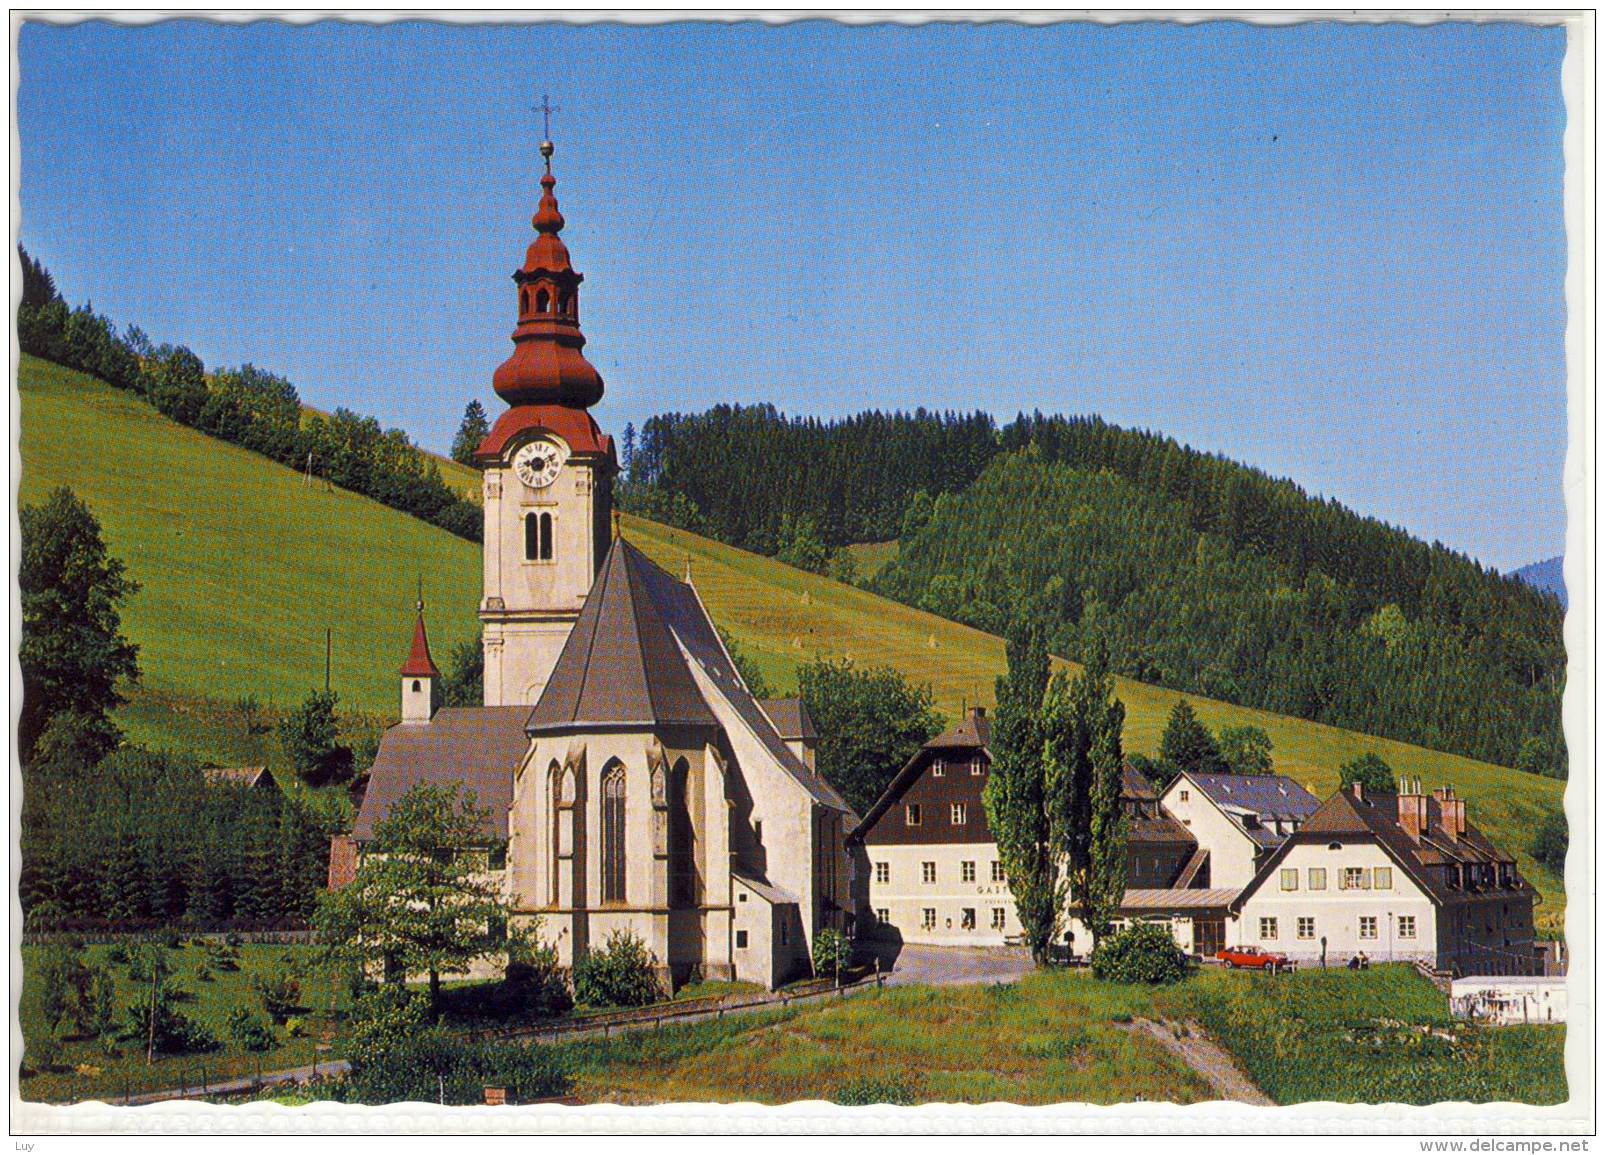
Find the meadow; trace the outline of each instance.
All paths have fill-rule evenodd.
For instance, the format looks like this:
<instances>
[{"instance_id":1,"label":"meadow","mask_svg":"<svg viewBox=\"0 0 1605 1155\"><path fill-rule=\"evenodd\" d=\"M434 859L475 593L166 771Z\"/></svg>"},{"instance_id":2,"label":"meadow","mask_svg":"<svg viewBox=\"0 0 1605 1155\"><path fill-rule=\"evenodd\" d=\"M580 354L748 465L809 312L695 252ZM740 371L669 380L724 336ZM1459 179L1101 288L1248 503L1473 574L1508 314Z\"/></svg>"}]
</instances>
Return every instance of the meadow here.
<instances>
[{"instance_id":1,"label":"meadow","mask_svg":"<svg viewBox=\"0 0 1605 1155\"><path fill-rule=\"evenodd\" d=\"M564 1049L578 1099L588 1102L633 1103L679 1101L784 1103L805 1098L859 1103L870 1092L890 1102L1016 1103L1165 1101L1188 1104L1216 1097L1206 1082L1149 1036L1129 1029L1134 1018L1201 1024L1279 1105L1310 1101L1394 1102L1473 1101L1563 1102L1567 1096L1563 1061L1564 1027L1487 1028L1455 1023L1448 1015L1446 996L1402 964L1362 972L1332 971L1270 976L1203 968L1175 987L1156 989L1103 983L1080 971L1036 972L1016 983L950 987L890 987L838 1003L573 1044Z\"/></svg>"},{"instance_id":2,"label":"meadow","mask_svg":"<svg viewBox=\"0 0 1605 1155\"><path fill-rule=\"evenodd\" d=\"M64 1102L119 1098L147 1090L161 1090L303 1066L338 1055L338 1046L321 1051L316 1048L326 1039L334 1042L337 1025L329 1010L342 1015L348 1008L348 991L327 974L306 966L307 946L246 943L238 947L238 969L218 969L202 946L186 938L181 949L163 949L172 973L163 981L189 993L177 1005L182 1014L205 1025L223 1045L209 1053L159 1055L147 1065L145 1048L137 1038L119 1041L115 1054L109 1054L96 1039L65 1038L60 1061L52 1070L26 1074L20 1081L20 1095L24 1100ZM299 1014L304 1033L292 1038L284 1025L274 1026L275 1046L262 1052L244 1052L230 1040L226 1019L234 1008L245 1005L261 1013L261 1002L252 985L253 976L274 974L282 970L293 972L302 984ZM23 947L23 985L18 1014L25 1041L39 1040L47 1031L39 973L44 947ZM91 965L108 967L115 978L119 1023L125 1020L128 1006L148 992L148 985L131 979L127 963L109 961L110 945L90 945L81 952Z\"/></svg>"},{"instance_id":3,"label":"meadow","mask_svg":"<svg viewBox=\"0 0 1605 1155\"><path fill-rule=\"evenodd\" d=\"M324 680L324 629L332 630L332 685L364 726L395 717L398 667L405 656L420 576L436 655L477 633L480 547L368 499L324 486L259 456L169 421L139 399L82 374L25 355L20 362L22 501L40 501L55 484L70 484L101 519L109 547L143 586L125 608L125 631L140 645L144 682L118 716L132 738L155 745L185 746L220 762L280 761L276 742L249 733L234 703L251 695L270 713L297 702ZM714 619L754 657L778 693L795 691L797 665L819 656L893 668L931 687L939 709L954 720L966 704L989 704L1005 663L1002 639L688 532L625 516L623 534L676 577L687 570ZM1469 759L1119 679L1116 692L1128 710L1124 738L1130 751L1153 753L1173 703L1184 696L1210 727L1248 723L1264 727L1274 743L1275 768L1324 798L1337 786L1339 766L1363 752L1378 752L1401 775L1452 785L1469 801L1469 819L1514 854L1545 900L1535 914L1541 932L1558 935L1564 926L1565 890L1559 877L1535 863L1527 849L1545 814L1561 809L1564 783ZM443 461L442 475L462 492L478 492L474 471Z\"/></svg>"}]
</instances>

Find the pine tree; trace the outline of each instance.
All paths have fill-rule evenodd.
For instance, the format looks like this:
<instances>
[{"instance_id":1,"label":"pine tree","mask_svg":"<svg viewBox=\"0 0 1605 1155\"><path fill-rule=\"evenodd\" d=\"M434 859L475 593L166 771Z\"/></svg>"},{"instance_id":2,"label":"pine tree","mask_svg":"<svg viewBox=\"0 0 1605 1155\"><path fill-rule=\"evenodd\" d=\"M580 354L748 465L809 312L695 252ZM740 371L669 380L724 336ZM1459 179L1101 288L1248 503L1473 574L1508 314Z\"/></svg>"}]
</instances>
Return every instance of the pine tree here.
<instances>
[{"instance_id":1,"label":"pine tree","mask_svg":"<svg viewBox=\"0 0 1605 1155\"><path fill-rule=\"evenodd\" d=\"M636 432L633 422L627 422L623 433L622 460L621 464L624 477L628 480L634 480L633 471L636 443Z\"/></svg>"},{"instance_id":2,"label":"pine tree","mask_svg":"<svg viewBox=\"0 0 1605 1155\"><path fill-rule=\"evenodd\" d=\"M1160 745L1160 764L1166 773L1167 782L1181 772L1216 773L1223 771L1225 767L1214 738L1200 721L1186 699L1179 699L1171 711Z\"/></svg>"},{"instance_id":3,"label":"pine tree","mask_svg":"<svg viewBox=\"0 0 1605 1155\"><path fill-rule=\"evenodd\" d=\"M480 444L490 432L490 426L485 408L477 398L468 402L462 422L451 446L450 455L453 460L468 466L476 466L474 454Z\"/></svg>"}]
</instances>

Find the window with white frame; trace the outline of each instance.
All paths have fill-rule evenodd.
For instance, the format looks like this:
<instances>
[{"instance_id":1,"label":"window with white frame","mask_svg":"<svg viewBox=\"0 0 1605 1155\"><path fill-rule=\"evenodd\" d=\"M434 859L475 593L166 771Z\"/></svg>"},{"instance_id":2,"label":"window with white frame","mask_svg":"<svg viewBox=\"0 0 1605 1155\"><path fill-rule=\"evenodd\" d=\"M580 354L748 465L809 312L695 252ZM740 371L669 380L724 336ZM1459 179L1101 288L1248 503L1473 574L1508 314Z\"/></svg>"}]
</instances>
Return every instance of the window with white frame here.
<instances>
[{"instance_id":1,"label":"window with white frame","mask_svg":"<svg viewBox=\"0 0 1605 1155\"><path fill-rule=\"evenodd\" d=\"M922 908L921 924L923 929L928 930L934 930L936 923L936 908Z\"/></svg>"},{"instance_id":2,"label":"window with white frame","mask_svg":"<svg viewBox=\"0 0 1605 1155\"><path fill-rule=\"evenodd\" d=\"M933 861L925 861L921 863L922 882L926 884L934 884L936 881L936 863Z\"/></svg>"},{"instance_id":3,"label":"window with white frame","mask_svg":"<svg viewBox=\"0 0 1605 1155\"><path fill-rule=\"evenodd\" d=\"M1276 917L1266 917L1262 916L1259 920L1259 936L1261 940L1276 940L1278 936L1278 921Z\"/></svg>"},{"instance_id":4,"label":"window with white frame","mask_svg":"<svg viewBox=\"0 0 1605 1155\"><path fill-rule=\"evenodd\" d=\"M1342 872L1340 889L1347 890L1369 889L1370 881L1370 872L1367 868L1359 867L1345 867Z\"/></svg>"},{"instance_id":5,"label":"window with white frame","mask_svg":"<svg viewBox=\"0 0 1605 1155\"><path fill-rule=\"evenodd\" d=\"M746 949L748 946L748 931L744 930L737 930L735 934L735 945L737 949Z\"/></svg>"},{"instance_id":6,"label":"window with white frame","mask_svg":"<svg viewBox=\"0 0 1605 1155\"><path fill-rule=\"evenodd\" d=\"M1375 890L1392 890L1392 867L1376 867L1373 872L1373 884Z\"/></svg>"},{"instance_id":7,"label":"window with white frame","mask_svg":"<svg viewBox=\"0 0 1605 1155\"><path fill-rule=\"evenodd\" d=\"M1006 876L1001 861L993 861L991 864L991 881L994 883L1002 883L1006 881Z\"/></svg>"},{"instance_id":8,"label":"window with white frame","mask_svg":"<svg viewBox=\"0 0 1605 1155\"><path fill-rule=\"evenodd\" d=\"M1397 922L1398 936L1402 939L1414 939L1416 935L1416 917L1412 915L1400 915Z\"/></svg>"},{"instance_id":9,"label":"window with white frame","mask_svg":"<svg viewBox=\"0 0 1605 1155\"><path fill-rule=\"evenodd\" d=\"M922 823L922 812L920 804L906 804L905 809L905 815L906 825L911 826L920 826Z\"/></svg>"},{"instance_id":10,"label":"window with white frame","mask_svg":"<svg viewBox=\"0 0 1605 1155\"><path fill-rule=\"evenodd\" d=\"M943 763L939 760L932 762L932 777L941 777L945 776L945 768Z\"/></svg>"},{"instance_id":11,"label":"window with white frame","mask_svg":"<svg viewBox=\"0 0 1605 1155\"><path fill-rule=\"evenodd\" d=\"M1190 799L1190 792L1185 789L1179 791L1178 796L1179 803L1187 803Z\"/></svg>"},{"instance_id":12,"label":"window with white frame","mask_svg":"<svg viewBox=\"0 0 1605 1155\"><path fill-rule=\"evenodd\" d=\"M882 861L874 863L874 879L877 884L889 884L889 863Z\"/></svg>"},{"instance_id":13,"label":"window with white frame","mask_svg":"<svg viewBox=\"0 0 1605 1155\"><path fill-rule=\"evenodd\" d=\"M965 861L961 863L961 882L968 883L973 883L976 877L975 864L973 861Z\"/></svg>"},{"instance_id":14,"label":"window with white frame","mask_svg":"<svg viewBox=\"0 0 1605 1155\"><path fill-rule=\"evenodd\" d=\"M887 908L876 908L875 913L876 922L883 924L890 924L889 911Z\"/></svg>"},{"instance_id":15,"label":"window with white frame","mask_svg":"<svg viewBox=\"0 0 1605 1155\"><path fill-rule=\"evenodd\" d=\"M950 809L950 820L953 825L965 825L967 822L967 804L963 803L952 803Z\"/></svg>"},{"instance_id":16,"label":"window with white frame","mask_svg":"<svg viewBox=\"0 0 1605 1155\"><path fill-rule=\"evenodd\" d=\"M1325 868L1317 867L1310 867L1307 872L1308 889L1315 891L1325 891L1327 884L1327 872Z\"/></svg>"},{"instance_id":17,"label":"window with white frame","mask_svg":"<svg viewBox=\"0 0 1605 1155\"><path fill-rule=\"evenodd\" d=\"M1300 916L1297 920L1296 929L1297 937L1302 940L1307 940L1315 938L1315 918L1310 916Z\"/></svg>"},{"instance_id":18,"label":"window with white frame","mask_svg":"<svg viewBox=\"0 0 1605 1155\"><path fill-rule=\"evenodd\" d=\"M1004 907L993 907L991 910L991 927L996 930L1003 930L1006 924L1006 912Z\"/></svg>"},{"instance_id":19,"label":"window with white frame","mask_svg":"<svg viewBox=\"0 0 1605 1155\"><path fill-rule=\"evenodd\" d=\"M976 928L976 912L974 908L962 908L961 915L961 929L974 931Z\"/></svg>"},{"instance_id":20,"label":"window with white frame","mask_svg":"<svg viewBox=\"0 0 1605 1155\"><path fill-rule=\"evenodd\" d=\"M1280 887L1282 891L1298 891L1299 871L1295 868L1285 868L1280 871Z\"/></svg>"},{"instance_id":21,"label":"window with white frame","mask_svg":"<svg viewBox=\"0 0 1605 1155\"><path fill-rule=\"evenodd\" d=\"M970 764L970 770L971 776L981 776L983 772L983 764L980 758L974 758Z\"/></svg>"},{"instance_id":22,"label":"window with white frame","mask_svg":"<svg viewBox=\"0 0 1605 1155\"><path fill-rule=\"evenodd\" d=\"M1361 915L1359 919L1359 938L1364 939L1377 939L1377 920L1376 916Z\"/></svg>"}]
</instances>

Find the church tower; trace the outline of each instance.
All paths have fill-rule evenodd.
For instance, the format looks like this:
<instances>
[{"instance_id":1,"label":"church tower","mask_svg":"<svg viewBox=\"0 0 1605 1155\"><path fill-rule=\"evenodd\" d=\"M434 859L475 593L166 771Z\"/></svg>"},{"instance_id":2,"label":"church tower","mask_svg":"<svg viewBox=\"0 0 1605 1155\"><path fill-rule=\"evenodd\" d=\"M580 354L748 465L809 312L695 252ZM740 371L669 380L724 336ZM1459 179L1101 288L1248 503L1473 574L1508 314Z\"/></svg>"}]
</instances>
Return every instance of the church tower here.
<instances>
[{"instance_id":1,"label":"church tower","mask_svg":"<svg viewBox=\"0 0 1605 1155\"><path fill-rule=\"evenodd\" d=\"M543 191L533 222L537 234L520 269L513 274L519 307L513 355L494 372L493 387L508 406L475 454L483 469L483 598L480 610L484 639L484 701L486 706L533 704L540 695L605 556L609 538L612 481L617 468L612 439L602 434L587 410L603 396L603 379L581 352L586 341L579 324L579 287L584 277L574 269L560 235L565 223L553 194L552 142L539 145L547 168L540 181Z\"/></svg>"}]
</instances>

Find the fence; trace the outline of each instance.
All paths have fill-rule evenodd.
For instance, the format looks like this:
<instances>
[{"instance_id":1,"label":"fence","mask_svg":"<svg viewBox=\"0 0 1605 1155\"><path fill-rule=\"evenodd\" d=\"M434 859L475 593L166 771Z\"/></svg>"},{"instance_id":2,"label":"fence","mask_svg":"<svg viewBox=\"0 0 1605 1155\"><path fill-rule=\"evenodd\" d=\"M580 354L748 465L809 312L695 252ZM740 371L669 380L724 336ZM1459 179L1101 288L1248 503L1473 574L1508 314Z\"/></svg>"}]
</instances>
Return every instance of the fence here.
<instances>
[{"instance_id":1,"label":"fence","mask_svg":"<svg viewBox=\"0 0 1605 1155\"><path fill-rule=\"evenodd\" d=\"M470 1041L495 1041L549 1044L591 1037L609 1038L624 1033L710 1019L722 1020L725 1016L833 998L845 998L868 989L881 989L887 976L878 970L846 983L816 982L777 992L756 995L685 1000L681 1003L661 1003L639 1009L594 1015L570 1021L514 1028L461 1032ZM345 1071L345 1061L323 1059L308 1068L263 1072L258 1061L255 1073L211 1079L204 1061L180 1067L181 1087L172 1087L170 1074L164 1074L165 1086L145 1086L136 1091L131 1080L126 1081L122 1094L115 1101L128 1105L178 1099L251 1097L269 1086L291 1084Z\"/></svg>"},{"instance_id":2,"label":"fence","mask_svg":"<svg viewBox=\"0 0 1605 1155\"><path fill-rule=\"evenodd\" d=\"M47 929L24 930L22 946L65 944L99 945L173 936L189 939L221 940L230 935L237 936L240 942L258 944L302 944L314 941L316 933L303 923L226 923L206 925L159 923L117 924L86 922L82 925L56 924Z\"/></svg>"}]
</instances>

